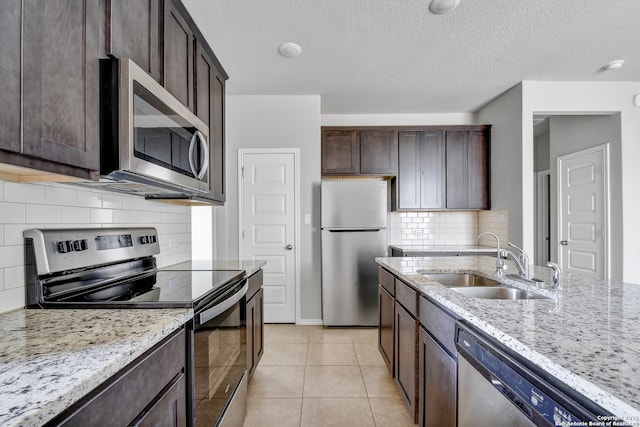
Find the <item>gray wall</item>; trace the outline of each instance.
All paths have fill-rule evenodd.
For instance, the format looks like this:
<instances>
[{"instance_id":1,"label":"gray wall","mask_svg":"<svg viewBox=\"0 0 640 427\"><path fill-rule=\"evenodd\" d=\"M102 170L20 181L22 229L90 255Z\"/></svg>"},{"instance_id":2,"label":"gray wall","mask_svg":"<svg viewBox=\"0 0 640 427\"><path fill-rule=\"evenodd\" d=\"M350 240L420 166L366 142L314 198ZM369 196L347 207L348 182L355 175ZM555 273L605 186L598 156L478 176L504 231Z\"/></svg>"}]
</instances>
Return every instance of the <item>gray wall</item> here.
<instances>
[{"instance_id":1,"label":"gray wall","mask_svg":"<svg viewBox=\"0 0 640 427\"><path fill-rule=\"evenodd\" d=\"M320 96L266 96L236 95L226 97L226 181L227 199L224 207L214 207L214 257L218 259L235 259L239 257L238 222L238 148L300 148L299 231L300 246L297 251L300 262L300 312L298 316L302 323L318 323L321 319L321 271L320 221L320 154L321 150L320 135ZM311 225L304 224L304 214L311 214Z\"/></svg>"},{"instance_id":2,"label":"gray wall","mask_svg":"<svg viewBox=\"0 0 640 427\"><path fill-rule=\"evenodd\" d=\"M508 239L521 247L523 239L523 217L522 158L523 154L522 139L522 86L519 84L478 110L478 123L485 123L492 124L491 137L491 210L498 210L504 209L508 211L509 219Z\"/></svg>"},{"instance_id":3,"label":"gray wall","mask_svg":"<svg viewBox=\"0 0 640 427\"><path fill-rule=\"evenodd\" d=\"M622 280L623 239L622 202L622 174L621 131L620 114L604 116L589 115L585 116L551 116L549 120L551 179L551 259L557 259L558 246L552 242L558 242L557 211L557 157L569 154L608 143L610 144L610 190L611 216L610 220L611 228L610 232L611 246L611 279L616 280Z\"/></svg>"},{"instance_id":4,"label":"gray wall","mask_svg":"<svg viewBox=\"0 0 640 427\"><path fill-rule=\"evenodd\" d=\"M538 172L548 170L550 169L550 146L549 123L548 119L543 122L535 126L534 131L534 171Z\"/></svg>"}]
</instances>

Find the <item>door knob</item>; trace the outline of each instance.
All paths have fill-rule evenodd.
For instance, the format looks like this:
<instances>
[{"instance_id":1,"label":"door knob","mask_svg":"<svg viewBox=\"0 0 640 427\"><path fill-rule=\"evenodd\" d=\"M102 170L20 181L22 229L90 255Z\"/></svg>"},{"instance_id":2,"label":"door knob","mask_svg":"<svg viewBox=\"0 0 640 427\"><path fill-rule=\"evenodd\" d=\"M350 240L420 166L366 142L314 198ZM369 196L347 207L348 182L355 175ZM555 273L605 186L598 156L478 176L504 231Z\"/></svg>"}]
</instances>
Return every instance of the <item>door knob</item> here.
<instances>
[{"instance_id":1,"label":"door knob","mask_svg":"<svg viewBox=\"0 0 640 427\"><path fill-rule=\"evenodd\" d=\"M560 244L564 246L568 245L568 241L566 240L562 240L561 239Z\"/></svg>"},{"instance_id":2,"label":"door knob","mask_svg":"<svg viewBox=\"0 0 640 427\"><path fill-rule=\"evenodd\" d=\"M293 249L293 245L289 244L285 246L286 251L287 250L291 250Z\"/></svg>"}]
</instances>

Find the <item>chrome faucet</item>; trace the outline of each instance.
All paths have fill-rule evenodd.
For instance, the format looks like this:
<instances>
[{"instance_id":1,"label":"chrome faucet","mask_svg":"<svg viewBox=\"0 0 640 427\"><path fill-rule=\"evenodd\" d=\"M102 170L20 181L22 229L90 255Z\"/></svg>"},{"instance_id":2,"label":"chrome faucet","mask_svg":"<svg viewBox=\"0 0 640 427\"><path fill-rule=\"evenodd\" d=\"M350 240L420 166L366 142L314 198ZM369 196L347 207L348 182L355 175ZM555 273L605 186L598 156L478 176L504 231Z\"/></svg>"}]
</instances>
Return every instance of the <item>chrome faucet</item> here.
<instances>
[{"instance_id":1,"label":"chrome faucet","mask_svg":"<svg viewBox=\"0 0 640 427\"><path fill-rule=\"evenodd\" d=\"M501 257L505 259L509 257L513 260L518 270L519 276L525 279L531 279L530 271L529 266L529 258L525 251L512 243L507 241L507 244L520 252L518 256L511 251L507 250L501 250Z\"/></svg>"},{"instance_id":2,"label":"chrome faucet","mask_svg":"<svg viewBox=\"0 0 640 427\"><path fill-rule=\"evenodd\" d=\"M562 273L562 269L561 268L558 264L551 262L546 262L545 266L552 269L553 271L553 284L555 289L557 289L561 290Z\"/></svg>"},{"instance_id":3,"label":"chrome faucet","mask_svg":"<svg viewBox=\"0 0 640 427\"><path fill-rule=\"evenodd\" d=\"M481 236L488 235L493 236L496 240L497 244L496 255L496 273L501 274L502 274L505 267L504 261L501 256L501 250L500 243L499 239L497 235L491 232L483 232L477 236L476 241L477 243Z\"/></svg>"}]
</instances>

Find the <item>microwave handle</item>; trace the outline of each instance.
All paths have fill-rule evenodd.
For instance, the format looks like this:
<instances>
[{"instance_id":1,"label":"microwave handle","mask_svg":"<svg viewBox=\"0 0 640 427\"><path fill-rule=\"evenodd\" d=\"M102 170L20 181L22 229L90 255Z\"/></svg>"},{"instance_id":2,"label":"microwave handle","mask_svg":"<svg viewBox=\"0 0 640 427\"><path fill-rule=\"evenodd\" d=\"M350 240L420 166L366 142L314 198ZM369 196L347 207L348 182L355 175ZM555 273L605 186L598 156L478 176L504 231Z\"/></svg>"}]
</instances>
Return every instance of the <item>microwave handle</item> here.
<instances>
[{"instance_id":1,"label":"microwave handle","mask_svg":"<svg viewBox=\"0 0 640 427\"><path fill-rule=\"evenodd\" d=\"M189 162L191 170L194 175L200 181L205 175L208 169L209 165L209 150L208 143L205 136L201 132L196 130L192 137L190 144L189 151ZM194 156L196 143L198 140L202 145L203 150L204 154L202 163L199 174L195 166Z\"/></svg>"}]
</instances>

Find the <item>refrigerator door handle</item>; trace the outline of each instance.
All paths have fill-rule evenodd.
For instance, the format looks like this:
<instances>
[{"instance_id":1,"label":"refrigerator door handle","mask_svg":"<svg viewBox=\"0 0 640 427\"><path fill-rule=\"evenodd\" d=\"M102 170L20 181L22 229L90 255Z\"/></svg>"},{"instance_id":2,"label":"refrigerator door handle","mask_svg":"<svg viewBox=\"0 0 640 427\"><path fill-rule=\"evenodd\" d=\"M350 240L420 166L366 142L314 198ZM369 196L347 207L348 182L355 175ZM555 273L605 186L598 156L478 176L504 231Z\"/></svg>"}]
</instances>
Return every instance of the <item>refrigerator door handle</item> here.
<instances>
[{"instance_id":1,"label":"refrigerator door handle","mask_svg":"<svg viewBox=\"0 0 640 427\"><path fill-rule=\"evenodd\" d=\"M334 233L347 232L377 232L383 230L383 228L368 229L364 229L353 228L349 229L328 229L327 231Z\"/></svg>"}]
</instances>

